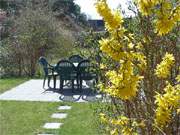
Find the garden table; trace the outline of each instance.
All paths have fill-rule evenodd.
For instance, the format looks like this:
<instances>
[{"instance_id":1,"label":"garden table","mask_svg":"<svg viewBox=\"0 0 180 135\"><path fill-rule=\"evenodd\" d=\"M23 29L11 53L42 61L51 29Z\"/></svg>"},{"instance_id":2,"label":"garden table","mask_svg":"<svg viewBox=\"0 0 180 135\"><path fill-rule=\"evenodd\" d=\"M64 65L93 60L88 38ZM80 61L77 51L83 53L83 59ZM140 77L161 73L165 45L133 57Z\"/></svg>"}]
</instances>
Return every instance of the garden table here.
<instances>
[{"instance_id":1,"label":"garden table","mask_svg":"<svg viewBox=\"0 0 180 135\"><path fill-rule=\"evenodd\" d=\"M75 67L77 67L79 63L73 63ZM56 67L57 64L53 64L53 67Z\"/></svg>"},{"instance_id":2,"label":"garden table","mask_svg":"<svg viewBox=\"0 0 180 135\"><path fill-rule=\"evenodd\" d=\"M77 67L79 63L73 63L75 67Z\"/></svg>"}]
</instances>

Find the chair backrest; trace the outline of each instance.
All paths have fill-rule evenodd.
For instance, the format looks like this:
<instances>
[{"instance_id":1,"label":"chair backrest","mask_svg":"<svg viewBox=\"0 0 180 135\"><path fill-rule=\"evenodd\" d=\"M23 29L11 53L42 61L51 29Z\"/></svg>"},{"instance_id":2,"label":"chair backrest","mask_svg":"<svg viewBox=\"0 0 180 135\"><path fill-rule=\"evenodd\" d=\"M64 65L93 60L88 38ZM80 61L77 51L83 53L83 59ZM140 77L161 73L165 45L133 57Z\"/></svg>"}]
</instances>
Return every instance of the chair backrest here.
<instances>
[{"instance_id":1,"label":"chair backrest","mask_svg":"<svg viewBox=\"0 0 180 135\"><path fill-rule=\"evenodd\" d=\"M83 59L81 56L77 55L71 55L73 56L69 57L69 61L71 61L73 63L78 63L82 61Z\"/></svg>"},{"instance_id":2,"label":"chair backrest","mask_svg":"<svg viewBox=\"0 0 180 135\"><path fill-rule=\"evenodd\" d=\"M60 74L60 78L65 79L70 79L72 74L76 72L76 69L72 62L71 62L68 60L61 60L57 63L56 68L56 72L57 70L58 74Z\"/></svg>"},{"instance_id":3,"label":"chair backrest","mask_svg":"<svg viewBox=\"0 0 180 135\"><path fill-rule=\"evenodd\" d=\"M48 75L48 63L46 59L46 58L41 56L38 61L39 63L43 68L45 75Z\"/></svg>"},{"instance_id":4,"label":"chair backrest","mask_svg":"<svg viewBox=\"0 0 180 135\"><path fill-rule=\"evenodd\" d=\"M90 72L90 69L92 66L89 60L83 60L79 63L77 68L79 73L86 73Z\"/></svg>"}]
</instances>

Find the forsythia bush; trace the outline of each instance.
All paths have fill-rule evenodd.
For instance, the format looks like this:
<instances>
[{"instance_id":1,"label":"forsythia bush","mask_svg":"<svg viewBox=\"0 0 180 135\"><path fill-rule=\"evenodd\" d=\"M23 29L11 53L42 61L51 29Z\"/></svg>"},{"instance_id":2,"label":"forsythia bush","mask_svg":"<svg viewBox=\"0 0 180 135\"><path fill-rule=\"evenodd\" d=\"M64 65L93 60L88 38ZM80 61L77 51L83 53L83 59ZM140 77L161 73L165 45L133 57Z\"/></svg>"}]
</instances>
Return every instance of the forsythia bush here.
<instances>
[{"instance_id":1,"label":"forsythia bush","mask_svg":"<svg viewBox=\"0 0 180 135\"><path fill-rule=\"evenodd\" d=\"M143 19L155 26L154 31L147 32L142 34L142 38L136 38L140 36L135 33L130 33L123 25L123 18L118 10L112 12L107 3L106 0L98 0L95 5L98 12L104 19L106 29L109 33L109 37L104 38L99 41L101 51L108 55L111 59L117 63L115 68L108 69L107 66L103 65L103 69L107 68L105 75L106 81L99 84L100 89L112 97L113 101L122 105L121 111L116 114L112 118L103 113L99 114L102 121L108 125L109 134L116 135L121 134L126 135L149 134L172 134L177 133L180 125L179 121L180 95L180 88L179 61L176 61L179 56L178 52L173 54L172 51L168 52L164 51L163 46L158 46L158 41L156 42L157 37L163 44L165 41L163 37L169 38L167 35L177 26L180 19L180 6L177 1L163 0L138 0L135 2L140 12L139 14L141 16L140 20L143 24ZM154 44L157 44L157 50ZM175 47L173 51L177 51ZM140 14L141 13L143 17Z\"/></svg>"}]
</instances>

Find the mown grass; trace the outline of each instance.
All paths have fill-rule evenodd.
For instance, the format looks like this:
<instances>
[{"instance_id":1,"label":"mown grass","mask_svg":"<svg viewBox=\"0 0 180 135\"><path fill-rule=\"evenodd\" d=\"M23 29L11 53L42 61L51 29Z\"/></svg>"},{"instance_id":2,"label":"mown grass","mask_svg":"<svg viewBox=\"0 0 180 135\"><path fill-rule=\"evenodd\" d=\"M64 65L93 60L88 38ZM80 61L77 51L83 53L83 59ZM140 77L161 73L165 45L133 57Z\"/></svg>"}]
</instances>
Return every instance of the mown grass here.
<instances>
[{"instance_id":1,"label":"mown grass","mask_svg":"<svg viewBox=\"0 0 180 135\"><path fill-rule=\"evenodd\" d=\"M44 123L48 120L49 116L53 113L55 109L58 105L58 103L51 103L31 102L27 102L9 101L1 101L0 104L0 113L1 111L0 120L0 127L1 135L32 135L39 131L37 129Z\"/></svg>"},{"instance_id":2,"label":"mown grass","mask_svg":"<svg viewBox=\"0 0 180 135\"><path fill-rule=\"evenodd\" d=\"M1 101L0 104L0 127L1 135L32 135L40 133L52 133L58 135L98 135L98 133L96 127L93 123L94 119L92 111L90 107L89 103L65 103L72 106L72 110L63 111L67 113L68 113L68 117L65 119L60 119L62 120L50 118L52 117L49 117L54 113L61 112L57 110L57 109L59 105L62 105L62 103L54 103L32 102L28 102L8 101ZM47 130L43 129L43 125L47 122L59 122L63 123L63 125L60 129L56 130Z\"/></svg>"},{"instance_id":3,"label":"mown grass","mask_svg":"<svg viewBox=\"0 0 180 135\"><path fill-rule=\"evenodd\" d=\"M0 93L2 93L20 84L28 80L28 78L2 78L4 79L0 79Z\"/></svg>"},{"instance_id":4,"label":"mown grass","mask_svg":"<svg viewBox=\"0 0 180 135\"><path fill-rule=\"evenodd\" d=\"M54 102L56 103L40 102L31 102L9 101L0 101L0 135L35 135L39 133L52 133L58 135L100 135L94 123L95 120L93 116L93 111L90 103L60 103ZM0 91L2 92L12 88L27 80L28 79L21 79L13 78L11 79L1 79L0 82ZM59 122L63 123L63 125L60 129L56 130L47 130L43 129L43 125L47 122ZM68 113L68 117L65 119L60 119L62 120L50 118L52 114L59 112L64 112ZM72 110L60 111L57 108L61 105L68 105L72 106Z\"/></svg>"}]
</instances>

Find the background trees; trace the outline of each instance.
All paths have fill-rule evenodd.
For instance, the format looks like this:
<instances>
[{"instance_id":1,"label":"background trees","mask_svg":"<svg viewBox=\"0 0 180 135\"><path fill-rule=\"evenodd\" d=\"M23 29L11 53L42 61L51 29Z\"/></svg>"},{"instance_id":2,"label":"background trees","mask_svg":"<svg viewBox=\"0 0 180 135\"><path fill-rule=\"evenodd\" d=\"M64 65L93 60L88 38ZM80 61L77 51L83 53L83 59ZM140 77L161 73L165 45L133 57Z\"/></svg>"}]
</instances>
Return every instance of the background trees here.
<instances>
[{"instance_id":1,"label":"background trees","mask_svg":"<svg viewBox=\"0 0 180 135\"><path fill-rule=\"evenodd\" d=\"M31 1L21 1L19 4L19 1L10 1L10 3L7 1L1 1L2 4L1 7L6 14L6 19L2 21L4 31L1 33L0 50L0 69L1 75L16 75L20 76L23 75L34 76L37 70L37 61L40 55L46 56L50 60L54 59L54 63L62 57L64 57L70 53L72 49L72 45L75 40L75 30L80 31L81 26L78 26L78 24L74 25L75 21L69 14L80 14L80 10L77 5L74 4L73 1L68 1L69 5L58 5L58 8L64 11L64 15L67 15L71 21L67 23L67 21L65 18L57 17L52 10L51 6L55 4L45 0L39 1ZM73 10L70 7L78 8ZM64 24L69 24L69 25L64 26ZM9 12L13 10L14 12Z\"/></svg>"},{"instance_id":2,"label":"background trees","mask_svg":"<svg viewBox=\"0 0 180 135\"><path fill-rule=\"evenodd\" d=\"M49 12L41 9L37 9L25 8L18 18L12 18L11 20L13 24L12 23L11 31L13 30L7 38L3 40L1 48L2 52L1 53L1 65L4 70L8 68L4 68L7 66L9 67L8 70L3 72L8 73L11 71L16 74L21 75L25 74L30 76L34 76L37 66L37 61L40 56L56 57L60 57L59 58L68 54L68 51L64 51L69 48L70 48L73 39L69 39L72 37L65 35L61 34L67 32L61 28L61 24L60 26L57 21Z\"/></svg>"}]
</instances>

